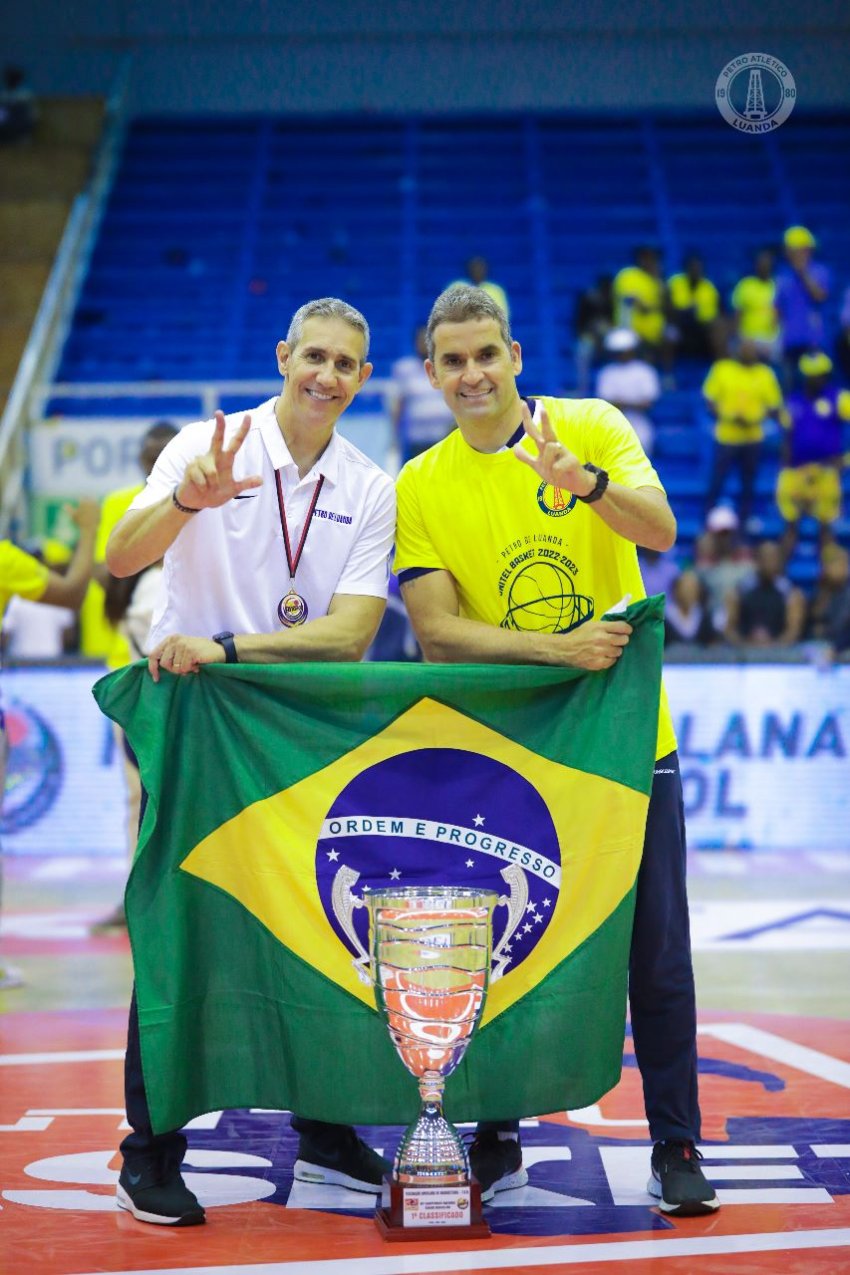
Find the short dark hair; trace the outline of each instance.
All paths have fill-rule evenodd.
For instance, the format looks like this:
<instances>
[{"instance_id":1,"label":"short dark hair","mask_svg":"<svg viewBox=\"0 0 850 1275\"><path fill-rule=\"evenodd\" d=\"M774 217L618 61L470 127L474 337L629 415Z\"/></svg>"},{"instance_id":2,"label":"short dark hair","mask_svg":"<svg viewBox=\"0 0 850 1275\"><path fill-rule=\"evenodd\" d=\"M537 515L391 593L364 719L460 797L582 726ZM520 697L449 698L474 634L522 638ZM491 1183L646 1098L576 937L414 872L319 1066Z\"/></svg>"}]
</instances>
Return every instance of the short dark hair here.
<instances>
[{"instance_id":1,"label":"short dark hair","mask_svg":"<svg viewBox=\"0 0 850 1275\"><path fill-rule=\"evenodd\" d=\"M429 359L433 361L435 349L434 334L436 328L443 323L459 323L474 319L494 319L498 324L501 336L507 348L511 347L512 339L509 321L504 311L487 292L478 287L464 284L455 284L441 293L432 306L426 329L426 340Z\"/></svg>"}]
</instances>

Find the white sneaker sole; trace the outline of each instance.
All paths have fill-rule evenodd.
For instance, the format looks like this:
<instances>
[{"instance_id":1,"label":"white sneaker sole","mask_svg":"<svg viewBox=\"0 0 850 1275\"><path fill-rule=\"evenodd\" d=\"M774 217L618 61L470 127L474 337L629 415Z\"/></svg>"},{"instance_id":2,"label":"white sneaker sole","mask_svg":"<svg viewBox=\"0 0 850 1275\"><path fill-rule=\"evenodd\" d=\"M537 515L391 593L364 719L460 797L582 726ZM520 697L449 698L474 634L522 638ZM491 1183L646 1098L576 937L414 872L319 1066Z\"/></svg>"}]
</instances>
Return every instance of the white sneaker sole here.
<instances>
[{"instance_id":1,"label":"white sneaker sole","mask_svg":"<svg viewBox=\"0 0 850 1275\"><path fill-rule=\"evenodd\" d=\"M379 1195L382 1189L382 1185L359 1180L341 1172L298 1159L294 1166L294 1178L299 1181L321 1186L341 1186L358 1192Z\"/></svg>"},{"instance_id":2,"label":"white sneaker sole","mask_svg":"<svg viewBox=\"0 0 850 1275\"><path fill-rule=\"evenodd\" d=\"M486 1192L482 1191L482 1203L487 1203L492 1200L495 1195L511 1190L520 1188L528 1184L528 1174L526 1168L521 1168L512 1174L506 1175L491 1185Z\"/></svg>"},{"instance_id":3,"label":"white sneaker sole","mask_svg":"<svg viewBox=\"0 0 850 1275\"><path fill-rule=\"evenodd\" d=\"M131 1213L134 1218L142 1222L159 1225L174 1226L196 1225L206 1221L202 1213L198 1220L187 1223L185 1217L167 1217L162 1215L145 1212L137 1207L123 1187L119 1183L116 1192L116 1199L119 1208Z\"/></svg>"},{"instance_id":4,"label":"white sneaker sole","mask_svg":"<svg viewBox=\"0 0 850 1275\"><path fill-rule=\"evenodd\" d=\"M647 1184L647 1193L657 1200L659 1208L666 1213L681 1216L697 1216L711 1213L720 1208L720 1202L715 1194L711 1200L703 1201L692 1201L676 1204L671 1204L663 1199L661 1183L651 1174Z\"/></svg>"}]
</instances>

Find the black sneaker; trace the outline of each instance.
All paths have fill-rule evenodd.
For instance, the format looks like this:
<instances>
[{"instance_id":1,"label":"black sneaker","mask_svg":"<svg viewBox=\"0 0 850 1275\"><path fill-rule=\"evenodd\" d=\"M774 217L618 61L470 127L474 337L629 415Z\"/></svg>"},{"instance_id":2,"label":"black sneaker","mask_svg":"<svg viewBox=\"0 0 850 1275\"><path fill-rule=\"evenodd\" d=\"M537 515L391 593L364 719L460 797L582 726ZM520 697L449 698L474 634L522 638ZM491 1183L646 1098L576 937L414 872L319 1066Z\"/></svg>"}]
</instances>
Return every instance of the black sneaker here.
<instances>
[{"instance_id":1,"label":"black sneaker","mask_svg":"<svg viewBox=\"0 0 850 1275\"><path fill-rule=\"evenodd\" d=\"M195 1196L186 1186L180 1173L179 1164L165 1164L158 1158L144 1161L125 1163L121 1171L117 1188L118 1207L130 1212L139 1221L161 1225L182 1226L199 1225L205 1223L205 1212Z\"/></svg>"},{"instance_id":2,"label":"black sneaker","mask_svg":"<svg viewBox=\"0 0 850 1275\"><path fill-rule=\"evenodd\" d=\"M656 1143L652 1151L651 1164L652 1171L647 1186L648 1193L658 1199L660 1208L663 1212L678 1216L696 1216L714 1212L721 1206L713 1188L704 1175L699 1163L703 1157L691 1141L673 1139Z\"/></svg>"},{"instance_id":3,"label":"black sneaker","mask_svg":"<svg viewBox=\"0 0 850 1275\"><path fill-rule=\"evenodd\" d=\"M477 1133L469 1148L470 1169L481 1186L481 1202L488 1202L498 1193L527 1185L528 1175L522 1164L521 1144L518 1138L500 1139L496 1130Z\"/></svg>"},{"instance_id":4,"label":"black sneaker","mask_svg":"<svg viewBox=\"0 0 850 1275\"><path fill-rule=\"evenodd\" d=\"M345 1128L327 1141L316 1139L301 1133L299 1140L299 1152L294 1168L295 1180L322 1185L338 1185L357 1191L377 1194L381 1192L384 1177L390 1173L392 1168L390 1161L379 1155L360 1139L353 1128Z\"/></svg>"}]
</instances>

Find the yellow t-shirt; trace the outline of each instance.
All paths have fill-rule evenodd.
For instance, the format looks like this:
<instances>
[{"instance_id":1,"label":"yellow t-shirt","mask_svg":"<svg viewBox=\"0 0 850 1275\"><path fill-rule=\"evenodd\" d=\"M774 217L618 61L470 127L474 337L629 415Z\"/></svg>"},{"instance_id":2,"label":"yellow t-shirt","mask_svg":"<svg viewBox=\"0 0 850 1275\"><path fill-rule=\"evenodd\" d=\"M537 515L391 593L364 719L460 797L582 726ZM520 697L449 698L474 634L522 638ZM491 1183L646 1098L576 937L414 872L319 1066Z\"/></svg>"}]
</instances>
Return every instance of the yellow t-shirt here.
<instances>
[{"instance_id":1,"label":"yellow t-shirt","mask_svg":"<svg viewBox=\"0 0 850 1275\"><path fill-rule=\"evenodd\" d=\"M30 600L37 600L42 597L47 587L49 576L49 569L36 559L7 540L1 540L0 545L0 617L4 612L9 601L14 595Z\"/></svg>"},{"instance_id":2,"label":"yellow t-shirt","mask_svg":"<svg viewBox=\"0 0 850 1275\"><path fill-rule=\"evenodd\" d=\"M630 327L648 343L658 344L663 336L665 321L663 310L664 300L664 285L660 279L633 265L620 270L614 280L613 288L616 305L616 326ZM636 298L649 312L639 311L632 303Z\"/></svg>"},{"instance_id":3,"label":"yellow t-shirt","mask_svg":"<svg viewBox=\"0 0 850 1275\"><path fill-rule=\"evenodd\" d=\"M125 637L109 623L104 613L104 590L97 581L91 580L80 610L81 653L92 658L104 659L109 668L118 668L130 663L133 657ZM96 563L104 563L107 540L113 529L128 510L133 499L144 487L137 484L131 487L119 489L106 496L102 504L95 544L94 559Z\"/></svg>"},{"instance_id":4,"label":"yellow t-shirt","mask_svg":"<svg viewBox=\"0 0 850 1275\"><path fill-rule=\"evenodd\" d=\"M772 344L779 336L779 326L775 305L775 282L771 280L764 280L757 276L745 276L737 283L731 295L731 306L739 314L739 332L742 337Z\"/></svg>"},{"instance_id":5,"label":"yellow t-shirt","mask_svg":"<svg viewBox=\"0 0 850 1275\"><path fill-rule=\"evenodd\" d=\"M694 308L696 320L705 323L712 322L717 316L719 309L719 295L716 287L709 279L701 278L694 287L686 273L680 273L670 277L668 284L671 303L675 309L686 310Z\"/></svg>"},{"instance_id":6,"label":"yellow t-shirt","mask_svg":"<svg viewBox=\"0 0 850 1275\"><path fill-rule=\"evenodd\" d=\"M398 515L395 572L419 567L449 570L456 583L462 616L492 625L524 631L565 632L586 620L600 617L628 593L634 601L646 597L634 545L610 529L590 506L540 481L507 450L492 454L478 453L458 430L405 465L398 479ZM663 488L627 419L615 408L601 400L540 399L558 436L577 456L606 470L612 480L625 486ZM677 746L663 688L657 757L665 756Z\"/></svg>"},{"instance_id":7,"label":"yellow t-shirt","mask_svg":"<svg viewBox=\"0 0 850 1275\"><path fill-rule=\"evenodd\" d=\"M780 387L773 369L761 363L746 366L733 359L721 359L713 364L703 385L703 393L718 411L714 437L721 443L734 445L759 441L764 437L763 422L767 415L781 408L783 401ZM734 417L743 418L744 423L738 423Z\"/></svg>"}]
</instances>

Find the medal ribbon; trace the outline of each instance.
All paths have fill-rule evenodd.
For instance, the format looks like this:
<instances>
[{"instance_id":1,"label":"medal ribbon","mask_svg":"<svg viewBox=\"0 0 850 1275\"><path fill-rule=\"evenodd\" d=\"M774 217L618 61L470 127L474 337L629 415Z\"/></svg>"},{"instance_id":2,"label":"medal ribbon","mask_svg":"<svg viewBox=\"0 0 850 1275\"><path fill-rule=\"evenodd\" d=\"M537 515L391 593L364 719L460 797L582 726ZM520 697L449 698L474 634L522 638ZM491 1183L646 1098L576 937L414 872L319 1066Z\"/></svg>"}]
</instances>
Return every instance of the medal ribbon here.
<instances>
[{"instance_id":1,"label":"medal ribbon","mask_svg":"<svg viewBox=\"0 0 850 1275\"><path fill-rule=\"evenodd\" d=\"M324 480L324 475L320 476L315 488L298 545L293 556L289 535L284 503L281 479L279 470L275 470L278 503L287 564L289 570L291 587L293 585L296 573L302 554Z\"/></svg>"}]
</instances>

